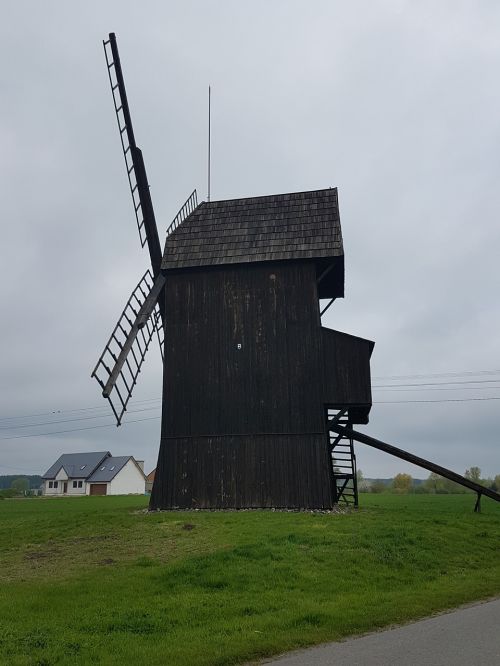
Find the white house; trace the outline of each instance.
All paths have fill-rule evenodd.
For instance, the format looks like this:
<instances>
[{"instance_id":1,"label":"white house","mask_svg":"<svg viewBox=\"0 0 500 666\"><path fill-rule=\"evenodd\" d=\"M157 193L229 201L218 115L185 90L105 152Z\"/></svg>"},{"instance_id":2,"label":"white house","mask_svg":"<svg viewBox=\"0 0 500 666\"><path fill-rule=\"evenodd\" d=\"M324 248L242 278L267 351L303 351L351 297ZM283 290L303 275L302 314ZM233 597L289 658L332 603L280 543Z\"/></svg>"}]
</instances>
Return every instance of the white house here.
<instances>
[{"instance_id":1,"label":"white house","mask_svg":"<svg viewBox=\"0 0 500 666\"><path fill-rule=\"evenodd\" d=\"M51 496L62 495L104 495L145 494L145 477L143 469L143 461L137 461L131 456L113 456L108 452L102 452L63 454L47 471L42 477L43 481L43 494Z\"/></svg>"}]
</instances>

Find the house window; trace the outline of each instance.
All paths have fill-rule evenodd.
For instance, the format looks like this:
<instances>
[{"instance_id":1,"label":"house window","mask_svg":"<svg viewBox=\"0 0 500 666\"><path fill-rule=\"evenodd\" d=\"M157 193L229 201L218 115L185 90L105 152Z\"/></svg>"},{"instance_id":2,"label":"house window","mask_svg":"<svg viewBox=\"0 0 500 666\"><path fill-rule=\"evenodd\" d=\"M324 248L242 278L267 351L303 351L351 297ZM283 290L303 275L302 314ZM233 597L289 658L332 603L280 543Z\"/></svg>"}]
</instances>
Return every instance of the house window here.
<instances>
[{"instance_id":1,"label":"house window","mask_svg":"<svg viewBox=\"0 0 500 666\"><path fill-rule=\"evenodd\" d=\"M56 488L58 488L58 481L54 481L53 483L53 487Z\"/></svg>"},{"instance_id":2,"label":"house window","mask_svg":"<svg viewBox=\"0 0 500 666\"><path fill-rule=\"evenodd\" d=\"M72 483L72 487L75 488L77 487L77 481L73 481Z\"/></svg>"},{"instance_id":3,"label":"house window","mask_svg":"<svg viewBox=\"0 0 500 666\"><path fill-rule=\"evenodd\" d=\"M84 481L80 480L78 482L78 488L82 488L83 484L83 482Z\"/></svg>"},{"instance_id":4,"label":"house window","mask_svg":"<svg viewBox=\"0 0 500 666\"><path fill-rule=\"evenodd\" d=\"M49 488L53 488L53 482L51 481L49 481Z\"/></svg>"}]
</instances>

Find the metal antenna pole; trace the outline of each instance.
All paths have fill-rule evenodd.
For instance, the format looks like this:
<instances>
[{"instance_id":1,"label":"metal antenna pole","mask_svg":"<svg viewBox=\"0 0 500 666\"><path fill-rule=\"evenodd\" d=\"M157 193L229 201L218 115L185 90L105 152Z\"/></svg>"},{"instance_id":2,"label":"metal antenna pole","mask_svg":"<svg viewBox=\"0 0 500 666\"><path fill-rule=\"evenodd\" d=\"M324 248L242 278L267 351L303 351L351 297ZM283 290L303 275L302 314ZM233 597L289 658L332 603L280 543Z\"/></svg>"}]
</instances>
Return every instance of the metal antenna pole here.
<instances>
[{"instance_id":1,"label":"metal antenna pole","mask_svg":"<svg viewBox=\"0 0 500 666\"><path fill-rule=\"evenodd\" d=\"M210 202L211 180L211 87L209 84L208 93L208 197L207 195L208 202Z\"/></svg>"}]
</instances>

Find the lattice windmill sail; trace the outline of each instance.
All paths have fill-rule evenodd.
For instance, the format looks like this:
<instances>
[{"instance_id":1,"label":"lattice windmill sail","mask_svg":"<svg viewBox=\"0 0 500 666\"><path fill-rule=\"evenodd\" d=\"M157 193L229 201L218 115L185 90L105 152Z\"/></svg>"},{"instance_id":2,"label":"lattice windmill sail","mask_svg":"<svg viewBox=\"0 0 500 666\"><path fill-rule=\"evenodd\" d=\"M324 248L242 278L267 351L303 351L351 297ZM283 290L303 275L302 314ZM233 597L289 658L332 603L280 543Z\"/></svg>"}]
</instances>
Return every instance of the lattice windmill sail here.
<instances>
[{"instance_id":1,"label":"lattice windmill sail","mask_svg":"<svg viewBox=\"0 0 500 666\"><path fill-rule=\"evenodd\" d=\"M103 390L103 396L109 400L111 407L119 425L126 410L151 341L156 332L163 360L163 327L157 299L159 291L163 288L164 280L160 279L154 282L149 268L131 294L120 317L92 374Z\"/></svg>"},{"instance_id":2,"label":"lattice windmill sail","mask_svg":"<svg viewBox=\"0 0 500 666\"><path fill-rule=\"evenodd\" d=\"M119 133L141 246L148 246L152 269L146 271L132 292L114 329L92 373L102 389L103 395L109 401L118 425L120 425L152 340L156 333L163 360L164 322L164 301L162 297L165 277L160 273L162 254L153 206L142 153L136 143L115 34L111 32L108 40L103 42L105 57ZM173 231L197 205L196 189L181 208L166 233Z\"/></svg>"},{"instance_id":3,"label":"lattice windmill sail","mask_svg":"<svg viewBox=\"0 0 500 666\"><path fill-rule=\"evenodd\" d=\"M142 248L148 242L154 276L158 274L161 261L161 251L152 203L150 195L142 153L136 144L124 82L115 34L111 32L108 40L103 42L104 50L119 133L136 219L140 240Z\"/></svg>"},{"instance_id":4,"label":"lattice windmill sail","mask_svg":"<svg viewBox=\"0 0 500 666\"><path fill-rule=\"evenodd\" d=\"M337 298L344 297L344 250L336 188L220 201L198 202L195 189L168 228L162 253L142 152L136 144L115 36L111 34L103 46L141 246L148 245L151 265L133 290L93 372L120 426L153 338L158 336L163 362L163 393L160 449L150 504L151 509L194 508L262 508L328 509L340 502L358 506L354 439L445 476L477 492L477 509L482 493L500 501L500 495L435 464L353 430L354 424L367 424L372 406L370 368L374 342L325 327L320 318Z\"/></svg>"}]
</instances>

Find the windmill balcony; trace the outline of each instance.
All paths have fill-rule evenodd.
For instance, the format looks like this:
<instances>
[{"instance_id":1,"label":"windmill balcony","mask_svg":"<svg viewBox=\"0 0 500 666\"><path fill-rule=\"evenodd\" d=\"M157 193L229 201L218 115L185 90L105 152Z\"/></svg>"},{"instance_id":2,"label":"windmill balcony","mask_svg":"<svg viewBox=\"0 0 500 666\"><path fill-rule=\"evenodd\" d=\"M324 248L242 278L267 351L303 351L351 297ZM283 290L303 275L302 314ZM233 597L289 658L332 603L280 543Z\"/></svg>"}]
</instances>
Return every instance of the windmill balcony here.
<instances>
[{"instance_id":1,"label":"windmill balcony","mask_svg":"<svg viewBox=\"0 0 500 666\"><path fill-rule=\"evenodd\" d=\"M352 423L367 424L372 402L370 372L370 359L374 345L372 341L330 329L322 327L322 335L324 366L324 403L329 408L349 408L349 419Z\"/></svg>"}]
</instances>

